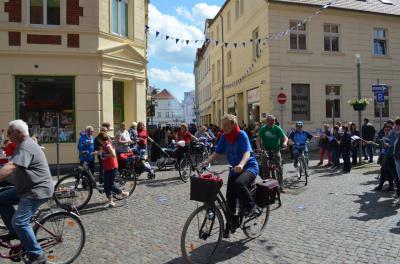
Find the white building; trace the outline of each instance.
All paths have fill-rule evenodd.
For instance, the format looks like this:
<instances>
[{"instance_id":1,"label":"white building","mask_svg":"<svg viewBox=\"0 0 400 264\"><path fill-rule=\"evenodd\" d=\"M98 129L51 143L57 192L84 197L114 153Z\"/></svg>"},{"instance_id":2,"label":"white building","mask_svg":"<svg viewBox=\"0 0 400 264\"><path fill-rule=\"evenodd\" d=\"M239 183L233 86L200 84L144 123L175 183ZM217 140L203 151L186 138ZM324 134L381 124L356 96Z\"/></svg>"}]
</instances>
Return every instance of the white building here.
<instances>
[{"instance_id":1,"label":"white building","mask_svg":"<svg viewBox=\"0 0 400 264\"><path fill-rule=\"evenodd\" d=\"M186 92L184 93L183 108L183 113L184 119L186 124L196 123L195 104L195 91L193 90L194 91Z\"/></svg>"},{"instance_id":2,"label":"white building","mask_svg":"<svg viewBox=\"0 0 400 264\"><path fill-rule=\"evenodd\" d=\"M153 101L155 104L155 115L153 119L153 124L158 125L178 125L184 121L183 112L183 108L181 103L165 89L153 97Z\"/></svg>"}]
</instances>

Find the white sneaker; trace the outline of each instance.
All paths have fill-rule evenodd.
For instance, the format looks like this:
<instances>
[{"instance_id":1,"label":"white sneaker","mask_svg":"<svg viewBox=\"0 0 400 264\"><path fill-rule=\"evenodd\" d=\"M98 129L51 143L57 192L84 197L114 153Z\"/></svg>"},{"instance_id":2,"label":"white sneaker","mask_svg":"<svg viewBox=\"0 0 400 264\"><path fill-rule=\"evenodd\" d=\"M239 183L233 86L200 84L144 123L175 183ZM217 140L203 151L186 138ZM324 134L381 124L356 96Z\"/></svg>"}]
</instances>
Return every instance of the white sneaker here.
<instances>
[{"instance_id":1,"label":"white sneaker","mask_svg":"<svg viewBox=\"0 0 400 264\"><path fill-rule=\"evenodd\" d=\"M123 190L120 194L116 195L115 194L115 198L119 199L120 200L125 198L129 196L129 192L125 192Z\"/></svg>"},{"instance_id":2,"label":"white sneaker","mask_svg":"<svg viewBox=\"0 0 400 264\"><path fill-rule=\"evenodd\" d=\"M394 200L393 203L396 205L400 205L400 198L398 198Z\"/></svg>"},{"instance_id":3,"label":"white sneaker","mask_svg":"<svg viewBox=\"0 0 400 264\"><path fill-rule=\"evenodd\" d=\"M108 208L114 208L116 206L114 202L112 201L108 202L102 207L107 209Z\"/></svg>"}]
</instances>

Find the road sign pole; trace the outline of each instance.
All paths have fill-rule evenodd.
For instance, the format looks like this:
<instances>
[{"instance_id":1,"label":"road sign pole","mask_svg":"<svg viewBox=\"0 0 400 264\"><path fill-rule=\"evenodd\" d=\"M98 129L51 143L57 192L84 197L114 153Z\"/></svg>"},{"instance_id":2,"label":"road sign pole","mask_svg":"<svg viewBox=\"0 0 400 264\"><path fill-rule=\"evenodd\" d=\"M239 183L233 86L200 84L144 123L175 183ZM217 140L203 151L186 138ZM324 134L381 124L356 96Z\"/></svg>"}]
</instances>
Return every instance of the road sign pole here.
<instances>
[{"instance_id":1,"label":"road sign pole","mask_svg":"<svg viewBox=\"0 0 400 264\"><path fill-rule=\"evenodd\" d=\"M281 105L280 106L280 125L283 130L283 107L285 106Z\"/></svg>"}]
</instances>

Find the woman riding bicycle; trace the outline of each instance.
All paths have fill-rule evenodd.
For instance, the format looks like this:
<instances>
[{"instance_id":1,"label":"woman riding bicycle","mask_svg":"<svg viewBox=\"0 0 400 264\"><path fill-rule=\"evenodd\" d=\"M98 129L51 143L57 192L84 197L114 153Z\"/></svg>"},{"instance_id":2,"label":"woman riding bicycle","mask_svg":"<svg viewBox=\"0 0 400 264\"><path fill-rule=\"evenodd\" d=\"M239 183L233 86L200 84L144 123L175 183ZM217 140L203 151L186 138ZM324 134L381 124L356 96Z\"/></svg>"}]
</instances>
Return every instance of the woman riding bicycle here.
<instances>
[{"instance_id":1,"label":"woman riding bicycle","mask_svg":"<svg viewBox=\"0 0 400 264\"><path fill-rule=\"evenodd\" d=\"M182 123L179 130L176 135L176 140L177 142L181 141L185 141L185 146L181 147L178 144L177 153L177 159L178 165L182 159L184 155L184 154L189 152L189 147L192 139L197 140L197 138L191 134L188 130L188 128L187 124L183 123Z\"/></svg>"},{"instance_id":2,"label":"woman riding bicycle","mask_svg":"<svg viewBox=\"0 0 400 264\"><path fill-rule=\"evenodd\" d=\"M235 214L236 208L236 199L239 198L243 207L243 215L248 216L254 211L254 202L249 190L249 187L254 181L259 172L258 164L253 154L249 139L246 133L240 130L237 119L234 115L229 114L222 117L222 125L224 133L219 141L215 151L206 162L207 165L216 160L218 154L226 153L228 161L233 168L230 172L227 188L226 197L229 208L232 214L231 217ZM231 229L235 229L235 227L231 227L227 225L224 234L227 238Z\"/></svg>"}]
</instances>

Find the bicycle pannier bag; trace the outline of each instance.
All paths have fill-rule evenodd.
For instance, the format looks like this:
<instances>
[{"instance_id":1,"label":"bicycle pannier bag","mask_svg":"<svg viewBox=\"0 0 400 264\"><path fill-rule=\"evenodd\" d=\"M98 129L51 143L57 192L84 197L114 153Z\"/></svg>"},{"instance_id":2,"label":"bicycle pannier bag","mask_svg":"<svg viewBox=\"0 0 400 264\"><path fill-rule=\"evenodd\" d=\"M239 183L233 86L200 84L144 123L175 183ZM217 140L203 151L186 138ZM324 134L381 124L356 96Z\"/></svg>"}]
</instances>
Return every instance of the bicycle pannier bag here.
<instances>
[{"instance_id":1,"label":"bicycle pannier bag","mask_svg":"<svg viewBox=\"0 0 400 264\"><path fill-rule=\"evenodd\" d=\"M271 179L267 179L260 182L257 183L257 184L255 200L256 204L260 207L263 208L267 206L275 203L278 198L279 203L280 202L279 193L279 183L277 180Z\"/></svg>"},{"instance_id":2,"label":"bicycle pannier bag","mask_svg":"<svg viewBox=\"0 0 400 264\"><path fill-rule=\"evenodd\" d=\"M212 203L216 201L217 195L223 184L223 180L209 173L200 175L200 177L191 177L190 192L190 200L206 203Z\"/></svg>"}]
</instances>

